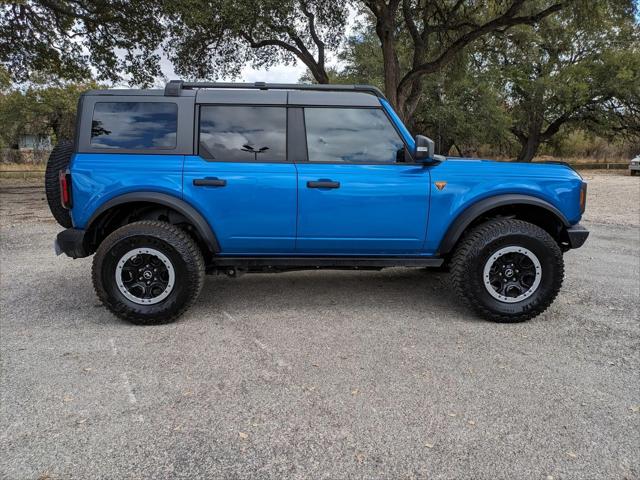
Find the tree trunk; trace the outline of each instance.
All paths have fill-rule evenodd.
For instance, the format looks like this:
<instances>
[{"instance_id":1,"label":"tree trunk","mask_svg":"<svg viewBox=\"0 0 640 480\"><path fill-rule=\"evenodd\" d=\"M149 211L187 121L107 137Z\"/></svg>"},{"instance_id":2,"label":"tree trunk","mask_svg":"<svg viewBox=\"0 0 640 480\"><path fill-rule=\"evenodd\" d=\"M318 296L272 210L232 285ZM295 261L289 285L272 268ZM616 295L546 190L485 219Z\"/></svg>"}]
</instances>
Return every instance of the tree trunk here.
<instances>
[{"instance_id":1,"label":"tree trunk","mask_svg":"<svg viewBox=\"0 0 640 480\"><path fill-rule=\"evenodd\" d=\"M381 42L383 61L385 96L390 103L399 114L402 110L398 104L397 88L400 80L400 68L396 50L396 41L394 31L394 19L386 15L378 18L376 24L376 32Z\"/></svg>"},{"instance_id":2,"label":"tree trunk","mask_svg":"<svg viewBox=\"0 0 640 480\"><path fill-rule=\"evenodd\" d=\"M50 118L49 122L49 126L53 131L55 138L56 143L59 143L62 139L61 123L57 114L55 114Z\"/></svg>"},{"instance_id":3,"label":"tree trunk","mask_svg":"<svg viewBox=\"0 0 640 480\"><path fill-rule=\"evenodd\" d=\"M537 152L541 142L539 132L533 132L523 141L521 141L521 149L518 155L517 160L519 162L531 162Z\"/></svg>"},{"instance_id":4,"label":"tree trunk","mask_svg":"<svg viewBox=\"0 0 640 480\"><path fill-rule=\"evenodd\" d=\"M436 153L438 154L447 156L453 147L455 143L452 138L440 138L438 144L439 142L439 148L437 152ZM460 152L460 150L458 147L458 151Z\"/></svg>"},{"instance_id":5,"label":"tree trunk","mask_svg":"<svg viewBox=\"0 0 640 480\"><path fill-rule=\"evenodd\" d=\"M413 116L420 100L422 87L419 81L412 83L408 94L405 92L397 91L396 103L395 108L399 116L408 128L413 122Z\"/></svg>"},{"instance_id":6,"label":"tree trunk","mask_svg":"<svg viewBox=\"0 0 640 480\"><path fill-rule=\"evenodd\" d=\"M516 160L522 162L531 162L537 152L539 147L543 140L542 135L542 129L544 122L544 110L542 106L543 102L543 94L542 89L538 88L532 92L531 99L529 103L529 113L526 126L517 135L518 139L521 145L521 149Z\"/></svg>"},{"instance_id":7,"label":"tree trunk","mask_svg":"<svg viewBox=\"0 0 640 480\"><path fill-rule=\"evenodd\" d=\"M325 68L319 68L315 74L314 72L314 76L316 80L319 84L327 84L329 83L329 79L328 75L324 69Z\"/></svg>"}]
</instances>

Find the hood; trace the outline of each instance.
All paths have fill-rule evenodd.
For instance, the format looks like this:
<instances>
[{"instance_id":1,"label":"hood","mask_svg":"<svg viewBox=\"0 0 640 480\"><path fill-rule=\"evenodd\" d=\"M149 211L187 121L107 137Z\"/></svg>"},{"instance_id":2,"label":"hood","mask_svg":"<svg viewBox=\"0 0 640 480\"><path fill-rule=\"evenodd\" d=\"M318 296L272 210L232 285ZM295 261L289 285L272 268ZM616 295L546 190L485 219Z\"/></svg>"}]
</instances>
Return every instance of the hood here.
<instances>
[{"instance_id":1,"label":"hood","mask_svg":"<svg viewBox=\"0 0 640 480\"><path fill-rule=\"evenodd\" d=\"M571 179L578 178L582 180L581 176L572 166L565 162L557 161L529 162L501 161L486 159L459 157L447 157L446 162L465 164L469 165L473 164L483 169L489 169L497 173L524 176L551 176Z\"/></svg>"}]
</instances>

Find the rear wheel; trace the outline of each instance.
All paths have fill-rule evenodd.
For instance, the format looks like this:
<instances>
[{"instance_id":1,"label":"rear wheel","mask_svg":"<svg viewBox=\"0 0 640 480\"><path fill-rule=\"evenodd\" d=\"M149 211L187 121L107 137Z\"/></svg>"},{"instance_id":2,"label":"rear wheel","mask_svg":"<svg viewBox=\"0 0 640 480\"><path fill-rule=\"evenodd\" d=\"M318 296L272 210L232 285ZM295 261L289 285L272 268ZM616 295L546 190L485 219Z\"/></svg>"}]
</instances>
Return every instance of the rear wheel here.
<instances>
[{"instance_id":1,"label":"rear wheel","mask_svg":"<svg viewBox=\"0 0 640 480\"><path fill-rule=\"evenodd\" d=\"M99 298L110 311L121 318L135 324L159 324L171 322L176 319L192 305L198 297L204 281L205 268L201 252L195 242L183 231L174 225L157 221L142 221L127 225L110 234L101 244L94 257L92 274L95 289Z\"/></svg>"},{"instance_id":2,"label":"rear wheel","mask_svg":"<svg viewBox=\"0 0 640 480\"><path fill-rule=\"evenodd\" d=\"M564 273L563 254L554 239L543 229L527 222L513 219L499 219L487 222L476 227L465 236L457 248L451 261L451 278L453 286L460 297L476 312L486 319L499 322L514 322L525 321L538 315L548 308L557 295L562 284Z\"/></svg>"}]
</instances>

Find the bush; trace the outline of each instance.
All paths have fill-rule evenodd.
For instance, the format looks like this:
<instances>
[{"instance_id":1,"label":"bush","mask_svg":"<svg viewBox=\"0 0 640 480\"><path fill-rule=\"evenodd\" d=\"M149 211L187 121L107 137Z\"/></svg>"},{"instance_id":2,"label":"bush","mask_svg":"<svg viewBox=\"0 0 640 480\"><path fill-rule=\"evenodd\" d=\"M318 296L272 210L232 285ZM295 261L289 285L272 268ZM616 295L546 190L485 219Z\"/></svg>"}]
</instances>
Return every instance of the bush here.
<instances>
[{"instance_id":1,"label":"bush","mask_svg":"<svg viewBox=\"0 0 640 480\"><path fill-rule=\"evenodd\" d=\"M16 164L45 165L51 150L44 150L40 149L36 150L22 150L5 148L0 150L0 163L7 164L7 163Z\"/></svg>"}]
</instances>

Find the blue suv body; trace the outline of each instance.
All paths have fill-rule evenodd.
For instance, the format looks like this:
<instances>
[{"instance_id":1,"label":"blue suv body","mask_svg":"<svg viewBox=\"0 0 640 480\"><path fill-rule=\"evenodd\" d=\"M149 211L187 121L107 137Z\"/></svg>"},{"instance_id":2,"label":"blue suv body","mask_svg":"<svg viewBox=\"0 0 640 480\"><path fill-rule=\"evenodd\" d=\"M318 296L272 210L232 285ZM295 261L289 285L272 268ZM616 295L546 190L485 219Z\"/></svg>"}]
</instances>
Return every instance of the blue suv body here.
<instances>
[{"instance_id":1,"label":"blue suv body","mask_svg":"<svg viewBox=\"0 0 640 480\"><path fill-rule=\"evenodd\" d=\"M578 224L585 207L586 185L575 171L563 164L525 164L442 157L433 154L433 142L425 137L411 135L380 92L373 87L251 84L190 84L174 80L164 91L120 90L92 91L83 95L79 104L76 138L72 148L51 153L50 169L59 173L60 184L46 185L53 214L69 227L56 239L56 250L77 258L97 252L94 262L94 281L99 296L114 313L136 323L155 323L173 320L195 300L205 273L273 272L304 268L380 268L392 266L419 266L451 269L453 283L478 313L496 321L515 321L530 318L550 305L562 282L562 252L582 245L589 233ZM138 246L127 251L122 245L133 238ZM67 210L63 212L55 204L59 197Z\"/></svg>"}]
</instances>

